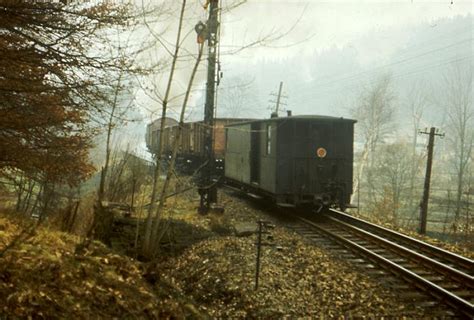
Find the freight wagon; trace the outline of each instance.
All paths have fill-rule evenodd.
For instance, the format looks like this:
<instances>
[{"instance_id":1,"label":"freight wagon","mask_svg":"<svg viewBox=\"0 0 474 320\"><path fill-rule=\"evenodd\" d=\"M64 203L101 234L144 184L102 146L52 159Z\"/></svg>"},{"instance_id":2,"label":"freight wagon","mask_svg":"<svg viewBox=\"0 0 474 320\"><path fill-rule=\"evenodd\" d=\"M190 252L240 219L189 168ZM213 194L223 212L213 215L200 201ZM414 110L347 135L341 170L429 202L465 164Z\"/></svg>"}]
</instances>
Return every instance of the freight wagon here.
<instances>
[{"instance_id":1,"label":"freight wagon","mask_svg":"<svg viewBox=\"0 0 474 320\"><path fill-rule=\"evenodd\" d=\"M167 125L163 131L163 144L162 153L165 157L169 157L172 153L173 147L177 142L179 148L178 152L176 165L179 170L186 173L192 173L200 167L205 162L204 145L204 139L205 125L202 121L190 122L184 123L179 141L177 141L178 126L177 122L168 121L169 125ZM215 160L215 167L218 175L222 174L224 167L225 139L225 126L230 124L253 120L251 119L225 118L214 118L213 143L213 148ZM159 126L155 125L152 129L152 124L161 120L159 119L148 125L147 134L147 141L154 142L153 144L147 142L147 146L151 153L156 155L158 148L159 135L160 133Z\"/></svg>"}]
</instances>

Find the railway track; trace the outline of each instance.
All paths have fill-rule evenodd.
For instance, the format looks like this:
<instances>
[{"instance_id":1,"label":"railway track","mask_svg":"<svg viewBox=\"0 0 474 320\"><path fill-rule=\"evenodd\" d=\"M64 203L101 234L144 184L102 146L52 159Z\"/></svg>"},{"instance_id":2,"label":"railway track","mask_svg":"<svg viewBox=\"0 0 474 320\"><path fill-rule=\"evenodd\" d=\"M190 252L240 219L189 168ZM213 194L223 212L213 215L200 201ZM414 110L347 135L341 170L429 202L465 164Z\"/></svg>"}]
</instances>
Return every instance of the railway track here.
<instances>
[{"instance_id":1,"label":"railway track","mask_svg":"<svg viewBox=\"0 0 474 320\"><path fill-rule=\"evenodd\" d=\"M370 273L374 273L384 277L392 275L397 279L402 279L404 284L398 286L400 290L404 290L418 300L422 306L432 308L439 317L456 317L474 319L474 297L473 260L452 253L407 236L353 217L336 210L332 210L323 217L316 220L299 217L296 224L291 228L308 238L321 244L332 250L338 251L353 263L357 263L370 269Z\"/></svg>"},{"instance_id":2,"label":"railway track","mask_svg":"<svg viewBox=\"0 0 474 320\"><path fill-rule=\"evenodd\" d=\"M331 209L328 214L329 216L348 223L385 238L406 248L408 248L428 257L462 272L470 276L472 282L472 278L474 275L474 261L470 259L448 251L419 240L397 232L351 216L343 212L337 210Z\"/></svg>"}]
</instances>

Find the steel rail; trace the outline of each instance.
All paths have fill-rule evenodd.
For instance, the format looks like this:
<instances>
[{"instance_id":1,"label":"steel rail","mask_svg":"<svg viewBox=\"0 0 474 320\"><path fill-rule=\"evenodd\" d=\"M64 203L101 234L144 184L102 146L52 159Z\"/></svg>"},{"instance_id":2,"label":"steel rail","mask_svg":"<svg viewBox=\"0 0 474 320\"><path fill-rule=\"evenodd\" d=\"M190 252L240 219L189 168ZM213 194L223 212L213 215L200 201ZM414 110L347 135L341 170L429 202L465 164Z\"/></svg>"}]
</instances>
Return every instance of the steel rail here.
<instances>
[{"instance_id":1,"label":"steel rail","mask_svg":"<svg viewBox=\"0 0 474 320\"><path fill-rule=\"evenodd\" d=\"M443 249L395 231L389 229L352 216L343 212L334 209L330 209L331 214L336 214L338 216L330 215L338 219L340 218L348 220L353 223L357 223L364 226L364 227L368 227L390 237L391 237L415 247L423 251L427 251L442 259L450 261L454 263L463 267L464 269L472 271L474 270L474 260L465 257Z\"/></svg>"},{"instance_id":2,"label":"steel rail","mask_svg":"<svg viewBox=\"0 0 474 320\"><path fill-rule=\"evenodd\" d=\"M351 249L353 249L361 253L369 259L385 267L388 271L396 274L432 296L446 303L455 309L467 318L472 319L474 312L474 306L467 301L459 297L445 289L427 280L408 269L395 263L384 257L354 242L325 229L324 228L309 220L298 216L298 219L322 232L334 239L342 245Z\"/></svg>"},{"instance_id":3,"label":"steel rail","mask_svg":"<svg viewBox=\"0 0 474 320\"><path fill-rule=\"evenodd\" d=\"M331 217L328 218L340 224L349 229L353 230L369 239L374 239L388 249L393 249L402 254L410 259L414 259L444 275L474 290L474 277L471 276L450 266L443 264L436 260L421 254L411 249L409 249L398 244L362 229Z\"/></svg>"}]
</instances>

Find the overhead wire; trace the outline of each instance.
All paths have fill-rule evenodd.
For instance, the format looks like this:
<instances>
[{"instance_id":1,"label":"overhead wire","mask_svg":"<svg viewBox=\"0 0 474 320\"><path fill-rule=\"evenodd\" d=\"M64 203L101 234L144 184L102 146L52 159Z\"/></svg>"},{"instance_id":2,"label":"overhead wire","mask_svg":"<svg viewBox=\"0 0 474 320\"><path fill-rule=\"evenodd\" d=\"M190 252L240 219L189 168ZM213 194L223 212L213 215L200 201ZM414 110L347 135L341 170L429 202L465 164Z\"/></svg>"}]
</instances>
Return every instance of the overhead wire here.
<instances>
[{"instance_id":1,"label":"overhead wire","mask_svg":"<svg viewBox=\"0 0 474 320\"><path fill-rule=\"evenodd\" d=\"M425 56L432 53L456 46L473 40L473 38L469 38L449 45L441 48L433 49L435 50L430 50L421 54L404 59L393 62L380 66L371 69L371 70L363 72L358 73L347 78L341 80L352 79L361 75L361 74L365 74L396 65L419 58L420 57ZM322 85L329 85L335 82L329 82ZM316 84L319 85L321 84Z\"/></svg>"},{"instance_id":2,"label":"overhead wire","mask_svg":"<svg viewBox=\"0 0 474 320\"><path fill-rule=\"evenodd\" d=\"M474 38L470 38L454 43L450 44L450 45L432 50L427 51L423 53L404 59L393 62L380 66L378 66L366 71L362 71L351 75L347 77L340 78L335 80L325 82L321 81L320 82L312 83L311 85L318 89L322 87L325 87L345 81L360 80L361 76L368 78L371 76L375 75L382 70L386 68L390 67L416 59L438 51L443 50L457 46L468 42L473 40Z\"/></svg>"},{"instance_id":3,"label":"overhead wire","mask_svg":"<svg viewBox=\"0 0 474 320\"><path fill-rule=\"evenodd\" d=\"M329 81L320 81L312 84L313 86L317 86L317 89L328 86L345 81L360 80L359 78L363 76L365 77L369 77L386 68L408 62L419 58L425 56L432 54L436 52L453 48L468 42L472 42L473 38L466 38L460 41L454 42L442 47L440 47L426 51L424 51L406 58L400 59L400 60L376 67L369 70L362 71L355 73L346 73L339 76L332 76L328 77L333 79ZM458 34L468 31L472 33L473 29L464 27L457 29L455 33ZM290 71L285 73L288 75L298 76L300 71ZM453 33L452 31L441 36L438 36L437 39L447 37ZM410 50L409 53L413 53L413 49L421 46L417 45L403 50ZM292 94L292 96L302 97L297 90L296 94ZM307 88L301 88L300 91L307 90ZM427 41L421 43L427 43ZM420 51L419 49L414 51ZM460 29L462 31L459 33Z\"/></svg>"},{"instance_id":4,"label":"overhead wire","mask_svg":"<svg viewBox=\"0 0 474 320\"><path fill-rule=\"evenodd\" d=\"M421 73L427 70L431 70L442 66L457 62L460 62L465 60L472 59L472 55L459 58L451 59L445 60L441 63L431 64L425 65L409 70L409 72L390 75L392 79L404 78L404 77L416 74ZM327 88L322 91L318 90L317 92L308 93L300 95L295 95L294 101L300 101L303 99L313 98L317 96L322 94L326 94L335 90L348 89L354 89L361 85L353 82L352 83L348 83L341 86L335 86L331 88ZM378 80L373 80L365 84L370 85L375 84ZM324 86L320 86L315 88L316 90Z\"/></svg>"},{"instance_id":5,"label":"overhead wire","mask_svg":"<svg viewBox=\"0 0 474 320\"><path fill-rule=\"evenodd\" d=\"M465 31L469 31L472 34L474 31L470 26L468 29L462 28L463 32L460 33L458 32L447 33L441 36L437 36L437 37L429 41L425 41L420 43L428 43L436 40L438 43L439 39L445 38L449 36L454 33L458 35L464 32ZM420 47L420 44L407 48L402 49L411 53L419 51L421 50L417 49L414 49ZM289 70L286 74L295 75L299 75L299 71L293 71ZM353 76L355 75L350 72L346 73L341 76ZM430 53L436 52L440 50L444 50L446 48L438 48L431 51L434 51ZM470 39L466 39L462 40L462 41L466 42L473 39L472 36ZM405 59L405 60L409 60L417 58L417 55L412 58ZM454 45L455 44L451 44L447 46L450 47ZM378 68L387 67L385 66L379 66ZM423 55L427 52L425 52L421 54ZM366 71L364 72L370 72L370 70ZM426 48L422 48L420 49L424 49ZM337 76L332 76L335 77Z\"/></svg>"}]
</instances>

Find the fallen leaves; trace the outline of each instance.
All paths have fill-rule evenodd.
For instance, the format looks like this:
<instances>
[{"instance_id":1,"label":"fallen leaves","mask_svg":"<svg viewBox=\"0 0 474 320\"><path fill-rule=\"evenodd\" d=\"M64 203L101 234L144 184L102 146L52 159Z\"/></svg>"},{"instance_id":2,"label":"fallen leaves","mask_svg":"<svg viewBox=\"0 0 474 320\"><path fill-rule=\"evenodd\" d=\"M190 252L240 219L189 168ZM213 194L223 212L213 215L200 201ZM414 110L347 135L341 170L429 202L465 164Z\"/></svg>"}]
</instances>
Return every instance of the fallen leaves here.
<instances>
[{"instance_id":1,"label":"fallen leaves","mask_svg":"<svg viewBox=\"0 0 474 320\"><path fill-rule=\"evenodd\" d=\"M418 317L424 314L412 306L401 303L397 295L361 272L354 270L353 266L341 260L335 259L326 252L305 241L299 236L278 227L272 231L275 244L284 247L281 252L269 246L262 248L262 255L259 290L254 290L256 250L255 245L255 236L244 238L218 234L193 244L177 257L156 266L154 270L159 273L159 278L174 285L181 294L192 300L200 312L207 313L213 318L294 318L307 317L311 318L370 317L394 316L399 317ZM213 229L229 229L229 225L266 218L260 211L250 207L241 201L221 195L221 200L226 206L225 216L216 218L211 215L197 220L194 216L191 221L198 227L213 231ZM216 221L227 225L219 227L215 225ZM188 223L187 219L180 216L175 219L182 218Z\"/></svg>"},{"instance_id":2,"label":"fallen leaves","mask_svg":"<svg viewBox=\"0 0 474 320\"><path fill-rule=\"evenodd\" d=\"M188 296L196 302L202 312L207 312L213 317L236 317L265 318L319 316L340 317L373 315L377 316L402 315L410 312L405 309L399 310L399 304L396 296L372 280L352 270L351 266L340 261L335 260L321 250L303 241L297 236L278 228L273 231L276 242L284 247L284 251L277 251L267 247L263 249L259 291L254 291L255 265L255 241L252 237L246 238L226 237L204 241L191 247L179 258L168 261L166 265L160 267L161 277L175 284L183 294Z\"/></svg>"},{"instance_id":3,"label":"fallen leaves","mask_svg":"<svg viewBox=\"0 0 474 320\"><path fill-rule=\"evenodd\" d=\"M279 227L272 231L274 244L284 247L280 252L271 246L262 247L259 291L254 289L256 248L255 235L245 238L233 236L229 230L239 222L253 222L266 217L258 210L236 199L221 195L227 211L221 216L198 216L192 203L180 200L169 224L170 234L166 239L178 250L169 250L177 256L160 261L143 265L131 259L113 252L100 243L94 242L78 251L80 239L66 234L40 229L33 237L9 250L0 260L0 314L13 318L25 318L32 315L44 318L202 318L209 314L212 318L282 318L403 317L416 318L427 315L413 305L402 303L396 294L348 263L333 257L327 252L305 241L299 236ZM0 216L0 248L22 230L17 225ZM131 237L125 243L134 238L134 228L126 234Z\"/></svg>"},{"instance_id":4,"label":"fallen leaves","mask_svg":"<svg viewBox=\"0 0 474 320\"><path fill-rule=\"evenodd\" d=\"M39 228L34 236L9 249L0 259L0 314L9 318L27 318L33 316L40 318L131 318L161 318L162 315L183 313L176 304L172 310L152 289L142 276L143 271L140 264L127 257L114 254L101 243L93 242L82 255L75 255L75 248L81 240L71 235ZM0 221L3 239L12 239L19 231L18 227L6 218L0 216Z\"/></svg>"}]
</instances>

